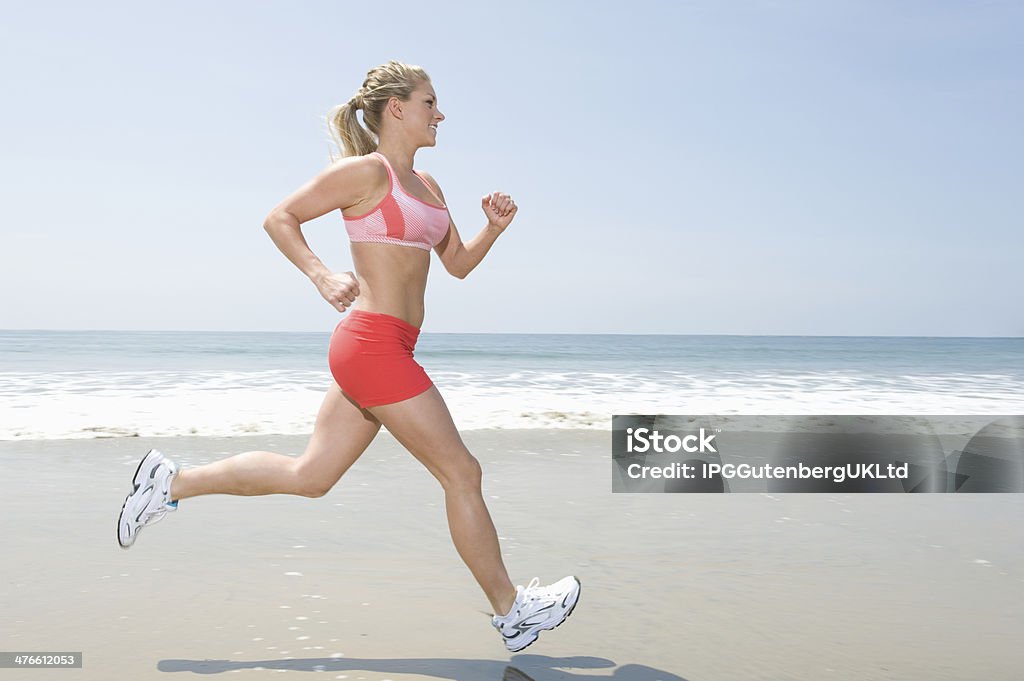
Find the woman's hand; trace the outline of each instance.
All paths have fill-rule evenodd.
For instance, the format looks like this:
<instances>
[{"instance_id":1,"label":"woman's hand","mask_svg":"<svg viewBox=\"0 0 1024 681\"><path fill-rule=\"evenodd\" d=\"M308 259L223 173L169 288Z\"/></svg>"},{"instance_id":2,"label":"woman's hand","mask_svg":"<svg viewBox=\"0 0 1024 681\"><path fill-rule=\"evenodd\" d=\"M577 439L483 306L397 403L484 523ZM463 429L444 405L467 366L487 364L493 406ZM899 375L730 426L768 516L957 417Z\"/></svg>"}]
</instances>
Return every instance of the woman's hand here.
<instances>
[{"instance_id":1,"label":"woman's hand","mask_svg":"<svg viewBox=\"0 0 1024 681\"><path fill-rule=\"evenodd\" d=\"M518 208L509 195L499 192L495 192L482 198L482 208L488 220L488 224L497 228L503 230L507 227L515 216Z\"/></svg>"},{"instance_id":2,"label":"woman's hand","mask_svg":"<svg viewBox=\"0 0 1024 681\"><path fill-rule=\"evenodd\" d=\"M316 278L314 282L324 299L340 312L344 312L355 300L359 293L358 281L352 272L337 273L329 272Z\"/></svg>"}]
</instances>

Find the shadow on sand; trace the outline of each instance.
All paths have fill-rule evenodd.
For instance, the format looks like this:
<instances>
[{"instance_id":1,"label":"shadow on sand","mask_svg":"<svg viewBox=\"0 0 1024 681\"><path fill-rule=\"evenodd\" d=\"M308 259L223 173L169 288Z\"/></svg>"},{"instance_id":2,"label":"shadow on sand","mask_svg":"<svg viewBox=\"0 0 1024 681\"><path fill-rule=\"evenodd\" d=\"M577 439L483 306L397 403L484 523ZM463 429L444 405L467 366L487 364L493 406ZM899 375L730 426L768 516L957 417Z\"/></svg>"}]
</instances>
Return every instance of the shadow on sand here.
<instances>
[{"instance_id":1,"label":"shadow on sand","mask_svg":"<svg viewBox=\"0 0 1024 681\"><path fill-rule=\"evenodd\" d=\"M533 681L602 679L613 681L688 681L684 678L669 672L637 664L629 664L619 667L612 661L604 658L587 656L561 657L523 654L513 656L511 663L497 660L441 658L362 659L358 658L307 658L252 660L247 661L167 659L159 661L157 668L163 672L189 672L199 674L217 674L239 669L264 669L321 672L363 671L402 674L417 674L449 681ZM590 674L572 670L613 669L613 673Z\"/></svg>"}]
</instances>

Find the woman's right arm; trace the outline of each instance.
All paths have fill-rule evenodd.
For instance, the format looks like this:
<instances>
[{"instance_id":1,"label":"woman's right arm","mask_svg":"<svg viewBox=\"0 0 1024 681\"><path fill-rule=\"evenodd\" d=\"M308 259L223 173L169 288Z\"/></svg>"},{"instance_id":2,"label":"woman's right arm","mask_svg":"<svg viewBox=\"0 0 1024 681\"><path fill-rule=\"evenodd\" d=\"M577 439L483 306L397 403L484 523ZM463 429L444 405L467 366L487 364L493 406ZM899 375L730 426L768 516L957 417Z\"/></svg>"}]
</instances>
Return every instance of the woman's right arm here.
<instances>
[{"instance_id":1,"label":"woman's right arm","mask_svg":"<svg viewBox=\"0 0 1024 681\"><path fill-rule=\"evenodd\" d=\"M301 224L337 209L345 209L366 199L383 179L381 175L385 172L381 164L368 156L345 158L333 164L281 202L270 212L264 222L264 227L280 251L309 278L328 302L343 313L359 294L358 283L353 273L332 273L310 249L301 231Z\"/></svg>"}]
</instances>

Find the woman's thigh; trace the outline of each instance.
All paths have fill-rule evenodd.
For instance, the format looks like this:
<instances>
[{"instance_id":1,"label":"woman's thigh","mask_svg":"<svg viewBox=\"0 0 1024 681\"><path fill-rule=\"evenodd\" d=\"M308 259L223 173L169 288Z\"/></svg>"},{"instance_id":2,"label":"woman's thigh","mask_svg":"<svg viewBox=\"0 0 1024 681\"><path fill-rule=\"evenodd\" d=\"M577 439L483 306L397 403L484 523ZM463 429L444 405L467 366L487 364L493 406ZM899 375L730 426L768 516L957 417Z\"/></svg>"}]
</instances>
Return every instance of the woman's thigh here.
<instances>
[{"instance_id":1,"label":"woman's thigh","mask_svg":"<svg viewBox=\"0 0 1024 681\"><path fill-rule=\"evenodd\" d=\"M336 385L333 381L328 389L316 419L313 433L302 456L296 460L300 478L326 491L332 487L365 450L378 432L381 424L371 413L361 408Z\"/></svg>"},{"instance_id":2,"label":"woman's thigh","mask_svg":"<svg viewBox=\"0 0 1024 681\"><path fill-rule=\"evenodd\" d=\"M479 479L479 464L465 446L442 397L436 387L432 386L424 392L401 402L367 408L405 448L409 450L446 488L451 484L474 483Z\"/></svg>"}]
</instances>

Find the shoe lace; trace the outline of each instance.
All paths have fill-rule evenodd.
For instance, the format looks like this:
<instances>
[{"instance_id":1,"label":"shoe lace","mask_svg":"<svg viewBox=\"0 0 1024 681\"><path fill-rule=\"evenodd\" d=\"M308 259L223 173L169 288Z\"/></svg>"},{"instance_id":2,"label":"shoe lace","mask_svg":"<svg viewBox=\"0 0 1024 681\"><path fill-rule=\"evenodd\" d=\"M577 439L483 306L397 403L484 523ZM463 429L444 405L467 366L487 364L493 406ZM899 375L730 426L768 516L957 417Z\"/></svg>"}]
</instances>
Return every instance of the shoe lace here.
<instances>
[{"instance_id":1,"label":"shoe lace","mask_svg":"<svg viewBox=\"0 0 1024 681\"><path fill-rule=\"evenodd\" d=\"M548 587L543 587L539 586L539 578L535 576L523 590L523 599L527 602L533 602L551 599L552 595Z\"/></svg>"}]
</instances>

